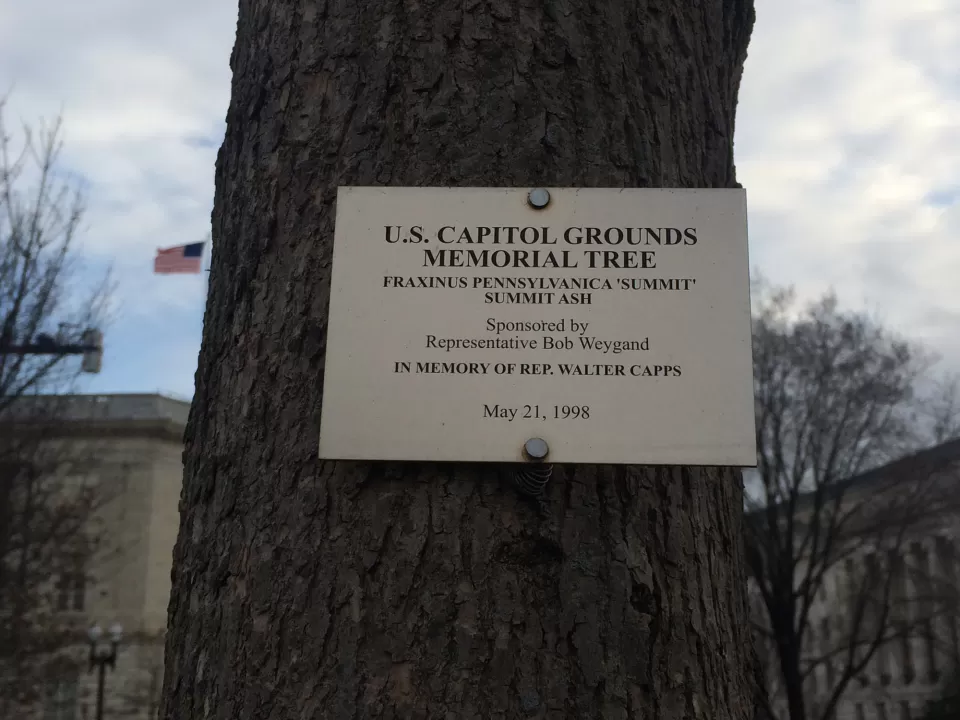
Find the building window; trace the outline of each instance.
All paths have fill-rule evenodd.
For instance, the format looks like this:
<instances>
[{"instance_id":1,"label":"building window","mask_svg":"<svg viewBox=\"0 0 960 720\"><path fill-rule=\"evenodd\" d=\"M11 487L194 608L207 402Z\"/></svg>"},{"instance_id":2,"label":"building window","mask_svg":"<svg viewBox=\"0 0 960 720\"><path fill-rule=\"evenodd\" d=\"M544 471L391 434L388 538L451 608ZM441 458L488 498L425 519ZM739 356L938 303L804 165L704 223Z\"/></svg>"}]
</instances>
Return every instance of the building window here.
<instances>
[{"instance_id":1,"label":"building window","mask_svg":"<svg viewBox=\"0 0 960 720\"><path fill-rule=\"evenodd\" d=\"M896 633L899 647L899 658L900 680L906 684L910 684L916 676L913 660L911 641L912 632L909 624L908 609L907 605L910 599L906 566L904 558L898 550L889 550L889 557L891 577L890 601L892 605L890 612L892 625Z\"/></svg>"},{"instance_id":2,"label":"building window","mask_svg":"<svg viewBox=\"0 0 960 720\"><path fill-rule=\"evenodd\" d=\"M901 701L900 706L900 720L911 720L911 714L910 707L907 701Z\"/></svg>"},{"instance_id":3,"label":"building window","mask_svg":"<svg viewBox=\"0 0 960 720\"><path fill-rule=\"evenodd\" d=\"M911 544L911 552L916 566L915 589L917 593L919 620L924 657L927 671L927 683L934 684L939 680L938 664L938 654L936 650L933 626L936 610L933 600L936 591L934 585L931 581L932 576L931 559L925 547L919 541Z\"/></svg>"},{"instance_id":4,"label":"building window","mask_svg":"<svg viewBox=\"0 0 960 720\"><path fill-rule=\"evenodd\" d=\"M862 703L857 703L855 707L855 720L865 720L865 711L864 707Z\"/></svg>"},{"instance_id":5,"label":"building window","mask_svg":"<svg viewBox=\"0 0 960 720\"><path fill-rule=\"evenodd\" d=\"M69 571L60 573L57 590L57 607L59 611L83 611L85 606L86 584L86 575L81 571Z\"/></svg>"},{"instance_id":6,"label":"building window","mask_svg":"<svg viewBox=\"0 0 960 720\"><path fill-rule=\"evenodd\" d=\"M888 720L885 703L881 701L877 703L877 716L878 720Z\"/></svg>"},{"instance_id":7,"label":"building window","mask_svg":"<svg viewBox=\"0 0 960 720\"><path fill-rule=\"evenodd\" d=\"M936 539L936 552L938 563L940 567L940 579L946 582L949 587L957 587L958 576L956 552L951 539L939 535ZM958 620L953 613L949 613L946 619L948 640L948 647L954 655L960 655L960 629Z\"/></svg>"},{"instance_id":8,"label":"building window","mask_svg":"<svg viewBox=\"0 0 960 720\"><path fill-rule=\"evenodd\" d=\"M44 704L43 720L75 720L77 716L78 694L78 682L76 676L59 678L48 686Z\"/></svg>"},{"instance_id":9,"label":"building window","mask_svg":"<svg viewBox=\"0 0 960 720\"><path fill-rule=\"evenodd\" d=\"M835 671L832 655L834 648L831 643L831 635L829 618L823 618L821 622L821 629L820 633L822 652L825 657L825 667L826 683L825 692L830 693L835 686L836 682Z\"/></svg>"}]
</instances>

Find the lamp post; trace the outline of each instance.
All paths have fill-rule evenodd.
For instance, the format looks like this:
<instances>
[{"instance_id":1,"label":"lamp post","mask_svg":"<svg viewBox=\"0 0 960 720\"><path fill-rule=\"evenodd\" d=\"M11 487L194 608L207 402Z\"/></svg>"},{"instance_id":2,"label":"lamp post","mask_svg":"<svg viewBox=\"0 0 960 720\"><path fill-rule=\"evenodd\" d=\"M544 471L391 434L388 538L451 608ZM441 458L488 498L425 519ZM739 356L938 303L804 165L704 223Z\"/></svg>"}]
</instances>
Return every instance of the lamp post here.
<instances>
[{"instance_id":1,"label":"lamp post","mask_svg":"<svg viewBox=\"0 0 960 720\"><path fill-rule=\"evenodd\" d=\"M57 337L46 334L39 334L34 341L17 345L6 343L0 340L0 355L50 355L55 356L82 355L81 370L86 373L96 374L100 372L103 352L103 333L94 328L89 328L82 333L79 342L62 342L59 333Z\"/></svg>"},{"instance_id":2,"label":"lamp post","mask_svg":"<svg viewBox=\"0 0 960 720\"><path fill-rule=\"evenodd\" d=\"M118 624L114 624L109 631L109 649L105 648L100 642L104 632L99 626L95 625L89 629L88 634L90 649L89 670L93 671L95 666L98 670L98 687L97 691L96 720L103 720L105 673L108 666L113 669L116 663L118 645L122 638L122 627Z\"/></svg>"}]
</instances>

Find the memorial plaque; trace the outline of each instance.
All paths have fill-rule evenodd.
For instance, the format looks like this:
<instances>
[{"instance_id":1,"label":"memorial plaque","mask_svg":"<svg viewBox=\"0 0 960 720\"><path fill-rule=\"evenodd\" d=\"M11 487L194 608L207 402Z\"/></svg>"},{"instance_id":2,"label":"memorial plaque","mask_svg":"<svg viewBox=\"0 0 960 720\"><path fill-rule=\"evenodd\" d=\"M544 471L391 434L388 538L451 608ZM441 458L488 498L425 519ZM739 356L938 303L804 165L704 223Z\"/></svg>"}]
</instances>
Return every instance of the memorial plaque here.
<instances>
[{"instance_id":1,"label":"memorial plaque","mask_svg":"<svg viewBox=\"0 0 960 720\"><path fill-rule=\"evenodd\" d=\"M525 441L536 437L546 442L546 463L756 465L745 191L741 189L559 189L445 188L341 187L337 201L319 455L329 459L494 462L523 462Z\"/></svg>"}]
</instances>

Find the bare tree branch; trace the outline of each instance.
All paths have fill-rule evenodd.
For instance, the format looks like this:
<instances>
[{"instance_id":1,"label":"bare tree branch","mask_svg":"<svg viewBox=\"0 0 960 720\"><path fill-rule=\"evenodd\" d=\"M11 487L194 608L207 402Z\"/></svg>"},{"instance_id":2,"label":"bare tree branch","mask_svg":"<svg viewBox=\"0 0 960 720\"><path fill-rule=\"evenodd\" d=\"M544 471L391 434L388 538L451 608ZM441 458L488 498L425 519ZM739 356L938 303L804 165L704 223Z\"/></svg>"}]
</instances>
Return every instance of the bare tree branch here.
<instances>
[{"instance_id":1,"label":"bare tree branch","mask_svg":"<svg viewBox=\"0 0 960 720\"><path fill-rule=\"evenodd\" d=\"M861 676L881 649L926 637L931 647L934 619L957 611L956 594L926 568L911 565L903 553L916 538L934 531L942 517L955 517L960 509L960 442L926 450L960 426L954 385L929 383L932 362L921 350L892 336L878 323L865 316L841 311L833 294L800 308L791 290L766 286L761 279L756 287L754 342L758 463L756 474L745 486L754 493L747 504L746 543L753 588L764 609L758 639L776 649L779 672L770 695L780 694L790 720L809 720L810 686L826 673L826 687L817 692L817 720L830 718L851 682ZM834 579L845 586L844 597L826 597L836 604L825 611L824 598ZM916 390L925 383L937 389L931 397ZM907 583L923 591L906 594ZM820 619L840 616L840 623Z\"/></svg>"},{"instance_id":2,"label":"bare tree branch","mask_svg":"<svg viewBox=\"0 0 960 720\"><path fill-rule=\"evenodd\" d=\"M37 700L50 673L70 660L62 654L78 637L70 615L89 579L89 557L101 548L96 516L111 496L91 475L89 465L96 447L64 443L57 432L79 373L78 361L70 356L25 354L15 349L34 343L43 333L63 344L79 344L86 328L103 326L110 287L107 276L99 280L80 266L76 244L85 202L78 183L61 172L61 122L23 128L17 141L4 120L8 102L0 97L0 717L18 716L18 708Z\"/></svg>"}]
</instances>

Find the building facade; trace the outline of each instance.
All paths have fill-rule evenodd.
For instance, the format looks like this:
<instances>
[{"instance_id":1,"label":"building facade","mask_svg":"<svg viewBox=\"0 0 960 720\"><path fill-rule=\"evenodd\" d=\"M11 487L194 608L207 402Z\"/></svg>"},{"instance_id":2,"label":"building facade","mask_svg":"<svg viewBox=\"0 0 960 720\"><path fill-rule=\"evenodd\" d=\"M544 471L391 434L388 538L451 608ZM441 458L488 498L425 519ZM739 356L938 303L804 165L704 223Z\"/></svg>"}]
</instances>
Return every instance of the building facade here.
<instances>
[{"instance_id":1,"label":"building facade","mask_svg":"<svg viewBox=\"0 0 960 720\"><path fill-rule=\"evenodd\" d=\"M96 548L83 560L83 567L72 567L50 578L52 617L69 629L74 640L62 653L66 661L59 671L49 673L34 715L44 720L92 720L96 719L99 671L89 669L90 644L86 633L93 625L104 629L100 649L109 648L109 628L120 625L123 634L117 646L115 664L104 671L104 719L146 720L156 717L162 681L164 638L171 581L172 555L179 524L178 506L182 481L182 439L190 403L158 395L79 395L66 398L43 442L69 449L70 458L82 457L90 461L71 465L83 467L84 483L93 477L101 500L89 520L91 535L96 537Z\"/></svg>"},{"instance_id":2,"label":"building facade","mask_svg":"<svg viewBox=\"0 0 960 720\"><path fill-rule=\"evenodd\" d=\"M89 644L85 633L91 626L124 628L114 667L105 671L104 719L152 720L156 717L163 678L164 639L171 582L172 556L179 525L179 505L182 482L182 440L190 403L155 394L71 396L57 413L56 430L50 442L66 444L93 460L85 468L106 492L92 523L101 542L82 567L52 576L50 598L56 618L73 629L74 642L67 649L74 662L48 678L38 710L28 715L43 720L95 720L99 673L88 669ZM834 720L916 720L960 656L960 620L955 613L935 613L926 623L908 614L923 604L907 604L901 622L917 626L910 633L882 645L847 689L833 713ZM960 589L960 516L949 513L928 524L914 528L913 535L900 545L919 574L904 573L894 581L898 595L931 593L933 586ZM805 655L811 660L829 655L849 623L852 580L873 564L882 563L884 549L865 546L831 568L811 610ZM809 720L819 720L843 658L819 663L809 676L805 694ZM761 643L760 649L777 718L787 718L782 698L779 694L777 654ZM760 623L764 611L759 603L754 609ZM955 447L960 461L960 442Z\"/></svg>"},{"instance_id":3,"label":"building facade","mask_svg":"<svg viewBox=\"0 0 960 720\"><path fill-rule=\"evenodd\" d=\"M936 510L918 520L894 525L884 533L872 528L869 535L858 535L836 550L836 557L822 577L809 613L803 647L805 680L803 696L808 720L822 720L842 675L857 669L829 716L834 720L917 720L960 666L960 524L959 503L948 502L952 496L960 502L960 441L954 441L849 480L838 513L855 504L873 503L879 508L889 501L881 493L908 497L914 492L917 506L923 504L926 492ZM758 644L775 717L789 718L778 655L772 640L759 633ZM769 628L767 612L756 585L751 582L751 599L756 623ZM795 586L805 574L806 567L797 566ZM915 491L915 484L924 483L924 489Z\"/></svg>"}]
</instances>

